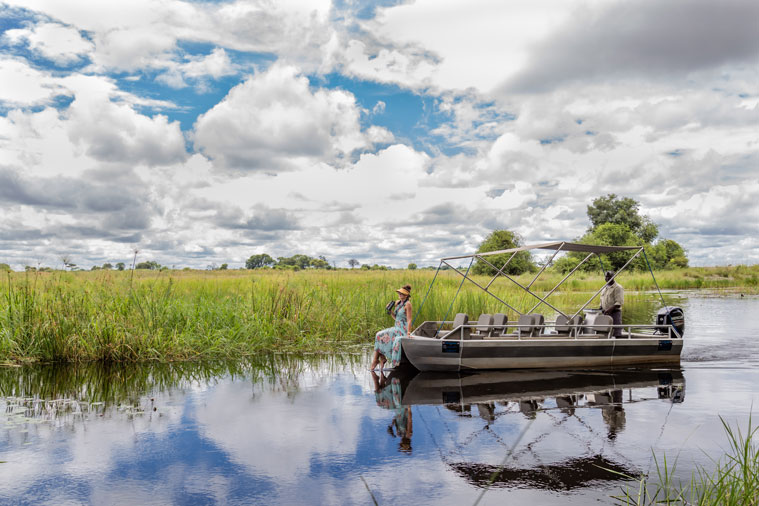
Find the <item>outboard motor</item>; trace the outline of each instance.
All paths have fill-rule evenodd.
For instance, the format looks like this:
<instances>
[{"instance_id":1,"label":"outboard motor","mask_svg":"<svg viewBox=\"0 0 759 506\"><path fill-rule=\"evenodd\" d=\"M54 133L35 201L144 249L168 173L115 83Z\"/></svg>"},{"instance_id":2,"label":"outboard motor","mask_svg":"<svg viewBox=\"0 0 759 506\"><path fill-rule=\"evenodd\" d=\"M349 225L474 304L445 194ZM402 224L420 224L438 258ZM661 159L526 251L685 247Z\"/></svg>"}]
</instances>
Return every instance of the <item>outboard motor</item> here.
<instances>
[{"instance_id":1,"label":"outboard motor","mask_svg":"<svg viewBox=\"0 0 759 506\"><path fill-rule=\"evenodd\" d=\"M681 338L684 334L685 324L684 311L679 307L675 307L671 306L660 309L657 314L656 321L656 333L664 334L668 334L668 327L672 326L677 333Z\"/></svg>"}]
</instances>

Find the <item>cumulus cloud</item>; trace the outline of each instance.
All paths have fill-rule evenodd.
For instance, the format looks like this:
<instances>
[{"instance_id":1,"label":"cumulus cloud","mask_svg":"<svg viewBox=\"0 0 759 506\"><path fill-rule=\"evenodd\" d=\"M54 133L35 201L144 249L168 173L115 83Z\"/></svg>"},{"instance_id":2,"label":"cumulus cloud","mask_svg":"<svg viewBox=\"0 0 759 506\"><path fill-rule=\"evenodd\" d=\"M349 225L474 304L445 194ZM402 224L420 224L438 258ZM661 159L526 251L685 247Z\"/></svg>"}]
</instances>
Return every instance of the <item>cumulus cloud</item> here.
<instances>
[{"instance_id":1,"label":"cumulus cloud","mask_svg":"<svg viewBox=\"0 0 759 506\"><path fill-rule=\"evenodd\" d=\"M227 97L199 118L195 126L194 145L223 166L247 170L277 171L294 168L300 162L312 163L317 162L338 163L349 158L356 151L369 146L370 140L361 132L359 123L360 111L352 94L341 90L311 89L307 78L298 74L292 66L275 66L265 72L256 74L231 90Z\"/></svg>"},{"instance_id":2,"label":"cumulus cloud","mask_svg":"<svg viewBox=\"0 0 759 506\"><path fill-rule=\"evenodd\" d=\"M29 49L35 53L60 65L66 65L80 61L88 55L94 49L94 45L88 40L83 37L77 29L56 23L47 23L43 22L30 28L7 30L2 38L12 44L18 44L24 42L28 43Z\"/></svg>"},{"instance_id":3,"label":"cumulus cloud","mask_svg":"<svg viewBox=\"0 0 759 506\"><path fill-rule=\"evenodd\" d=\"M47 73L35 69L22 61L6 58L0 58L0 80L3 84L0 88L0 101L7 106L28 106L49 103L56 96L69 94L68 90L62 87L58 81Z\"/></svg>"}]
</instances>

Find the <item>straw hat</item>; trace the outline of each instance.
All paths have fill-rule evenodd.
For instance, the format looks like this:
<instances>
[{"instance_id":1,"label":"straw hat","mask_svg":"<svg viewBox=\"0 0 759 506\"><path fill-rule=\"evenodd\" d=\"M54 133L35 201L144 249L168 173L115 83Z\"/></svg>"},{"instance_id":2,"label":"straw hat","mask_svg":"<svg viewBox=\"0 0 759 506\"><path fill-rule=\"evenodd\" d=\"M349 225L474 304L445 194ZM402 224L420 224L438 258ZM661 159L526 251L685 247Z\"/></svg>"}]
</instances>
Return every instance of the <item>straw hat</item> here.
<instances>
[{"instance_id":1,"label":"straw hat","mask_svg":"<svg viewBox=\"0 0 759 506\"><path fill-rule=\"evenodd\" d=\"M402 287L396 290L397 293L407 296L411 295L410 294L408 290Z\"/></svg>"}]
</instances>

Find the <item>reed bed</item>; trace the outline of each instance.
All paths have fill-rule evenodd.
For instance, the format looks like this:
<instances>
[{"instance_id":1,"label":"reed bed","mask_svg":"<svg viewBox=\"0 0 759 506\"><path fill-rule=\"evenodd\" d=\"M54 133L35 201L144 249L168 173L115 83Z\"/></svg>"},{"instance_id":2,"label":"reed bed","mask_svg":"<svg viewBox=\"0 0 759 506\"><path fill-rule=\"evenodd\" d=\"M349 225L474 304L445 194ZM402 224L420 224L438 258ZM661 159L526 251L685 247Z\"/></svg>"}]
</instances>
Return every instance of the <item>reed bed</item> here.
<instances>
[{"instance_id":1,"label":"reed bed","mask_svg":"<svg viewBox=\"0 0 759 506\"><path fill-rule=\"evenodd\" d=\"M0 362L44 361L165 361L240 358L273 351L295 351L318 352L344 350L370 343L375 331L393 324L382 308L395 296L395 289L406 283L413 285L415 321L434 320L463 311L475 317L481 313L506 312L513 318L515 314L494 298L489 297L454 273L442 271L422 308L421 303L435 272L427 270L367 271L363 270L301 271L258 270L254 271L154 271L116 272L112 271L9 273L0 279ZM750 294L759 291L759 266L717 268L696 268L657 274L661 289L714 288L739 287ZM580 272L548 299L552 305L563 310L575 309L591 298L602 282L600 276ZM532 308L538 300L525 294L509 281L501 277L490 289L505 302L522 311ZM656 289L649 273L633 273L620 276L633 308L635 300L653 300L651 294L634 295L634 291L643 292ZM546 272L532 287L538 293L544 293L564 276ZM529 284L534 275L523 275L516 279L523 284ZM535 310L552 315L553 308L542 306ZM489 277L474 278L485 286Z\"/></svg>"}]
</instances>

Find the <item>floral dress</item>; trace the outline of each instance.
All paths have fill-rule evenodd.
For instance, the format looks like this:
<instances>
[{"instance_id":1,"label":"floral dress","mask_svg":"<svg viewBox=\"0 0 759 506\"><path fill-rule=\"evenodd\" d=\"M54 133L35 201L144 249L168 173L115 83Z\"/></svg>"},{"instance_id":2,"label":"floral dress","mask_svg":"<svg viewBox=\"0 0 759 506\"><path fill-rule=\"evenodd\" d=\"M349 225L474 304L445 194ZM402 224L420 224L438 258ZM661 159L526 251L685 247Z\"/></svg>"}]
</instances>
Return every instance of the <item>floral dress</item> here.
<instances>
[{"instance_id":1,"label":"floral dress","mask_svg":"<svg viewBox=\"0 0 759 506\"><path fill-rule=\"evenodd\" d=\"M395 326L390 328L384 329L377 333L375 339L375 349L387 359L391 368L399 366L401 358L401 338L407 335L407 320L405 303L397 306L394 311L395 321Z\"/></svg>"}]
</instances>

